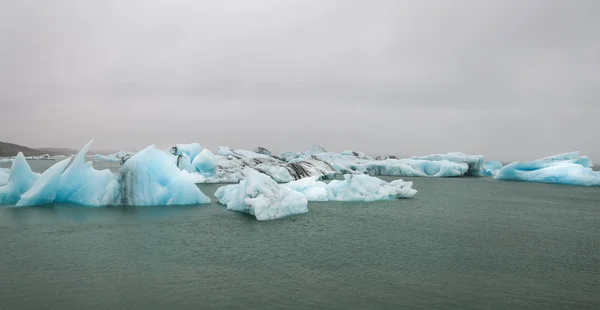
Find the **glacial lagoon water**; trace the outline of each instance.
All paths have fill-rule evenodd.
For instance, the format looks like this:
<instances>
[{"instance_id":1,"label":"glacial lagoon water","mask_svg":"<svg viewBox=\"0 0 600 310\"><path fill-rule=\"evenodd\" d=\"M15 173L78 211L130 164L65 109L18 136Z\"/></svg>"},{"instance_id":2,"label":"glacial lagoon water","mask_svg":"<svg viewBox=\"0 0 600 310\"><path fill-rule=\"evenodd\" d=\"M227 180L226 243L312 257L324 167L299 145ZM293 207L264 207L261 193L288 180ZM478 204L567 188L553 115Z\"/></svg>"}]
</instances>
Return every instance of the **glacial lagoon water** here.
<instances>
[{"instance_id":1,"label":"glacial lagoon water","mask_svg":"<svg viewBox=\"0 0 600 310\"><path fill-rule=\"evenodd\" d=\"M249 216L229 211L215 201L209 205L178 207L122 207L90 208L62 205L20 208L0 207L0 309L195 309L226 308L282 309L287 308L345 308L565 309L600 309L600 188L502 181L496 181L488 177L460 178L408 178L419 192L414 198L370 203L309 202L309 213L274 221L260 222ZM40 172L54 161L33 161L32 168ZM201 190L211 197L219 185L200 185ZM115 170L117 165L94 163L100 169L102 164Z\"/></svg>"}]
</instances>

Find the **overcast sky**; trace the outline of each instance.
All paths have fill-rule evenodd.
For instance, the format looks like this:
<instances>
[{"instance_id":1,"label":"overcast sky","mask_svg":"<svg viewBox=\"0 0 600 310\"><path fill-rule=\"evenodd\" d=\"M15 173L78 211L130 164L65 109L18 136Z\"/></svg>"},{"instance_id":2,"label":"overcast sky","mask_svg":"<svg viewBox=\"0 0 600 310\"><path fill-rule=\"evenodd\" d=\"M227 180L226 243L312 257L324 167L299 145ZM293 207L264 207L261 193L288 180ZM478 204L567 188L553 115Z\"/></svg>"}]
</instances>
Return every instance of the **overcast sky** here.
<instances>
[{"instance_id":1,"label":"overcast sky","mask_svg":"<svg viewBox=\"0 0 600 310\"><path fill-rule=\"evenodd\" d=\"M175 143L198 142L210 148L220 145L246 149L259 145L278 151L301 151L316 143L334 151L353 149L373 154L417 155L453 151L481 154L502 160L531 159L576 149L600 162L600 0L408 1L396 0L330 1L246 1L170 1L0 0L0 140L36 147L50 146L79 148L94 137L96 149L137 149L153 143L165 147Z\"/></svg>"}]
</instances>

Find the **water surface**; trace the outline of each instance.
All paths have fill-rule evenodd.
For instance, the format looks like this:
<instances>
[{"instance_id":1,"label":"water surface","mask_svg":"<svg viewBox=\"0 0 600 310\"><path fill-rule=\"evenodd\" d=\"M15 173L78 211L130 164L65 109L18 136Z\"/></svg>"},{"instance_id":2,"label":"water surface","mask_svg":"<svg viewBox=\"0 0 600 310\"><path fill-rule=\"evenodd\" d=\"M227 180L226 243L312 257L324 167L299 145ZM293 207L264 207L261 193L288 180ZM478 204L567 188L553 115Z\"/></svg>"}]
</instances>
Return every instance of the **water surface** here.
<instances>
[{"instance_id":1,"label":"water surface","mask_svg":"<svg viewBox=\"0 0 600 310\"><path fill-rule=\"evenodd\" d=\"M269 222L258 222L249 216L229 211L215 202L209 205L178 207L124 207L90 208L62 205L21 208L0 207L0 304L2 309L136 309L283 308L445 308L468 309L494 308L527 309L600 309L600 188L499 181L483 177L438 179L412 178L419 193L412 199L368 203L309 203L309 213ZM200 185L203 192L212 197L218 185Z\"/></svg>"}]
</instances>

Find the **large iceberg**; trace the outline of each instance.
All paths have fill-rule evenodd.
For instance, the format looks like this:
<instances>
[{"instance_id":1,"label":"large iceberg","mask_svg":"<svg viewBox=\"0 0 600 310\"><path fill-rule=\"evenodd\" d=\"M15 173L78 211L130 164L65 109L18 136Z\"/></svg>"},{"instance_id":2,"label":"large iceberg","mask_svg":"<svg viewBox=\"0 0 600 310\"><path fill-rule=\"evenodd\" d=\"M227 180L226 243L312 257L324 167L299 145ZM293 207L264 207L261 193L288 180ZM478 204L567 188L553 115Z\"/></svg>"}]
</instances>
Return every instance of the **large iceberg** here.
<instances>
[{"instance_id":1,"label":"large iceberg","mask_svg":"<svg viewBox=\"0 0 600 310\"><path fill-rule=\"evenodd\" d=\"M514 162L507 165L500 169L494 178L498 180L514 180L549 183L564 184L587 186L600 186L600 173L592 170L592 163L590 159L584 156L579 156L579 152L572 152L552 156L529 162Z\"/></svg>"},{"instance_id":2,"label":"large iceberg","mask_svg":"<svg viewBox=\"0 0 600 310\"><path fill-rule=\"evenodd\" d=\"M52 166L41 175L32 172L23 155L19 154L13 163L8 179L8 183L0 188L0 204L15 204L19 206L40 205L54 202L69 203L90 206L119 205L181 205L209 203L210 199L199 190L190 174L177 168L169 154L150 146L135 155L125 162L117 173L113 174L108 170L97 171L93 168L91 162L85 163L85 155L91 144L91 140L73 160L69 167L70 157Z\"/></svg>"},{"instance_id":3,"label":"large iceberg","mask_svg":"<svg viewBox=\"0 0 600 310\"><path fill-rule=\"evenodd\" d=\"M221 204L227 205L227 209L250 214L256 217L257 220L268 220L275 219L295 214L308 213L306 197L300 193L277 183L267 175L246 167L244 171L245 179L238 184L229 185L221 187L214 193Z\"/></svg>"},{"instance_id":4,"label":"large iceberg","mask_svg":"<svg viewBox=\"0 0 600 310\"><path fill-rule=\"evenodd\" d=\"M28 206L49 204L54 202L59 188L63 172L69 164L72 158L67 158L55 164L41 174L41 175L35 182L20 198L16 205L17 206Z\"/></svg>"},{"instance_id":5,"label":"large iceberg","mask_svg":"<svg viewBox=\"0 0 600 310\"><path fill-rule=\"evenodd\" d=\"M39 177L40 175L32 171L23 154L19 151L12 164L7 184L1 187L0 188L0 205L10 204L14 204L18 202L22 194L29 190Z\"/></svg>"},{"instance_id":6,"label":"large iceberg","mask_svg":"<svg viewBox=\"0 0 600 310\"><path fill-rule=\"evenodd\" d=\"M274 157L250 151L244 150L231 149L227 147L219 147L217 151L217 155L213 158L210 153L200 154L195 166L198 173L194 174L195 183L237 183L246 177L244 171L248 167L268 175L277 182L288 182L311 176L319 178L331 178L335 176L336 172L327 162L314 158L307 159L294 162L286 162ZM214 167L214 171L210 172L211 167Z\"/></svg>"},{"instance_id":7,"label":"large iceberg","mask_svg":"<svg viewBox=\"0 0 600 310\"><path fill-rule=\"evenodd\" d=\"M170 156L164 152L151 145L138 153L125 162L114 178L107 186L103 204L114 205L186 205L206 203L210 203L210 198L204 195L194 183L189 173L179 170L173 163Z\"/></svg>"},{"instance_id":8,"label":"large iceberg","mask_svg":"<svg viewBox=\"0 0 600 310\"><path fill-rule=\"evenodd\" d=\"M345 162L342 161L337 163L339 167L342 167L352 172L364 173L369 175L390 176L421 177L453 177L462 176L466 174L469 168L466 163L458 163L445 160L435 161L411 159L388 159L380 161L374 160L365 161Z\"/></svg>"}]
</instances>

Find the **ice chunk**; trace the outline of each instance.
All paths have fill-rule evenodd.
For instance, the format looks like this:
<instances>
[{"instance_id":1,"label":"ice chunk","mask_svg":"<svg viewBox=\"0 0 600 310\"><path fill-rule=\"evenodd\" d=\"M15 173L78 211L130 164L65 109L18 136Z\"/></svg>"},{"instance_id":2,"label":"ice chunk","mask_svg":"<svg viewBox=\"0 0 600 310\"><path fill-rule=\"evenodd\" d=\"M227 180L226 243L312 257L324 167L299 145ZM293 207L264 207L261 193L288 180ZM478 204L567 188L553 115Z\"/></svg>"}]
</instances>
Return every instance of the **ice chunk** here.
<instances>
[{"instance_id":1,"label":"ice chunk","mask_svg":"<svg viewBox=\"0 0 600 310\"><path fill-rule=\"evenodd\" d=\"M120 162L121 160L121 158L119 158L111 154L107 155L96 154L94 157L94 159L98 161L115 162Z\"/></svg>"},{"instance_id":2,"label":"ice chunk","mask_svg":"<svg viewBox=\"0 0 600 310\"><path fill-rule=\"evenodd\" d=\"M255 216L257 220L268 220L280 218L290 215L304 213L308 212L307 205L307 200L304 195L287 187L278 184L268 176L246 167L244 173L247 177L238 184L220 187L215 194L221 204L226 204L228 210L237 211L250 214Z\"/></svg>"},{"instance_id":3,"label":"ice chunk","mask_svg":"<svg viewBox=\"0 0 600 310\"><path fill-rule=\"evenodd\" d=\"M26 192L33 185L40 175L32 171L23 154L19 151L12 164L7 184L1 187L0 188L0 205L10 204L14 204L18 202L22 194Z\"/></svg>"},{"instance_id":4,"label":"ice chunk","mask_svg":"<svg viewBox=\"0 0 600 310\"><path fill-rule=\"evenodd\" d=\"M184 205L209 203L210 199L200 191L191 178L190 174L177 168L168 154L151 145L138 153L125 162L113 180L108 184L106 194L103 199L105 204L114 205Z\"/></svg>"},{"instance_id":5,"label":"ice chunk","mask_svg":"<svg viewBox=\"0 0 600 310\"><path fill-rule=\"evenodd\" d=\"M321 181L317 181L317 177L309 177L283 184L281 185L302 193L306 197L308 201L328 201L328 184Z\"/></svg>"},{"instance_id":6,"label":"ice chunk","mask_svg":"<svg viewBox=\"0 0 600 310\"><path fill-rule=\"evenodd\" d=\"M215 156L211 151L207 149L203 149L199 154L193 161L192 165L197 172L208 174L212 174L216 171L217 167L217 160Z\"/></svg>"},{"instance_id":7,"label":"ice chunk","mask_svg":"<svg viewBox=\"0 0 600 310\"><path fill-rule=\"evenodd\" d=\"M35 182L20 198L16 205L17 206L28 206L49 204L54 202L57 192L59 189L62 173L68 165L72 158L67 158L55 164L45 171L41 175Z\"/></svg>"},{"instance_id":8,"label":"ice chunk","mask_svg":"<svg viewBox=\"0 0 600 310\"><path fill-rule=\"evenodd\" d=\"M463 153L457 152L452 153L442 154L435 154L424 156L419 156L411 157L411 159L427 160L434 161L441 161L445 160L457 163L465 163L468 165L468 169L467 174L472 175L480 175L480 173L483 168L484 156L480 155L467 155Z\"/></svg>"},{"instance_id":9,"label":"ice chunk","mask_svg":"<svg viewBox=\"0 0 600 310\"><path fill-rule=\"evenodd\" d=\"M181 155L186 154L190 159L190 161L193 161L198 154L202 151L202 146L198 143L192 143L188 144L178 144L170 149L172 155Z\"/></svg>"},{"instance_id":10,"label":"ice chunk","mask_svg":"<svg viewBox=\"0 0 600 310\"><path fill-rule=\"evenodd\" d=\"M485 161L484 164L483 169L481 172L482 175L486 175L491 176L495 175L503 166L503 165L500 161L494 160L490 160L492 161Z\"/></svg>"},{"instance_id":11,"label":"ice chunk","mask_svg":"<svg viewBox=\"0 0 600 310\"><path fill-rule=\"evenodd\" d=\"M178 155L173 155L173 159L177 167L181 170L189 172L193 172L195 171L194 167L190 158L186 153Z\"/></svg>"},{"instance_id":12,"label":"ice chunk","mask_svg":"<svg viewBox=\"0 0 600 310\"><path fill-rule=\"evenodd\" d=\"M381 179L361 174L358 175L346 174L343 181L337 180L331 181L328 185L328 196L329 200L342 201L362 201L369 202L379 200L388 200L400 198L407 198L413 196L418 192L412 188L412 182L406 182L402 180L396 180L389 183Z\"/></svg>"},{"instance_id":13,"label":"ice chunk","mask_svg":"<svg viewBox=\"0 0 600 310\"><path fill-rule=\"evenodd\" d=\"M109 169L99 171L94 169L91 162L85 162L85 156L92 144L93 140L84 146L73 160L71 164L64 172L61 178L58 192L55 198L57 202L69 203L88 206L102 206L102 199L105 194L107 184L113 179L113 175Z\"/></svg>"},{"instance_id":14,"label":"ice chunk","mask_svg":"<svg viewBox=\"0 0 600 310\"><path fill-rule=\"evenodd\" d=\"M588 157L580 156L578 152L571 152L552 156L529 162L514 162L505 166L496 174L494 178L500 180L514 180L549 183L589 186L600 186L600 172L593 171L591 168L593 166Z\"/></svg>"}]
</instances>

